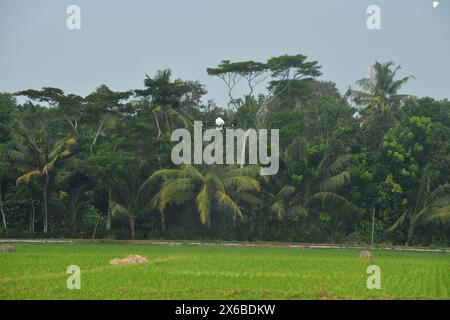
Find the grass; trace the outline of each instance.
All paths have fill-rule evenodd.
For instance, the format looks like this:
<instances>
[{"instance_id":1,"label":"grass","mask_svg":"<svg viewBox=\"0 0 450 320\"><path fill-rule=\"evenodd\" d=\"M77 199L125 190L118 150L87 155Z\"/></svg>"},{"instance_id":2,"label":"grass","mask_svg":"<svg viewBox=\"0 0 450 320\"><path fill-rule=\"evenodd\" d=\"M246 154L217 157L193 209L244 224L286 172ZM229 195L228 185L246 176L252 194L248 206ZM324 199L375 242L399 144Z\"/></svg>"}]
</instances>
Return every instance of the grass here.
<instances>
[{"instance_id":1,"label":"grass","mask_svg":"<svg viewBox=\"0 0 450 320\"><path fill-rule=\"evenodd\" d=\"M136 244L16 244L16 253L0 253L0 299L449 299L450 285L450 253L375 251L373 263L381 268L381 290L367 290L366 283L368 276L366 269L372 263L359 259L359 250L327 249L306 249L251 247L141 245ZM66 270L69 265L78 265L81 269L81 290L66 289ZM114 266L109 265L110 259L126 257L131 254L143 255L151 261L147 264Z\"/></svg>"}]
</instances>

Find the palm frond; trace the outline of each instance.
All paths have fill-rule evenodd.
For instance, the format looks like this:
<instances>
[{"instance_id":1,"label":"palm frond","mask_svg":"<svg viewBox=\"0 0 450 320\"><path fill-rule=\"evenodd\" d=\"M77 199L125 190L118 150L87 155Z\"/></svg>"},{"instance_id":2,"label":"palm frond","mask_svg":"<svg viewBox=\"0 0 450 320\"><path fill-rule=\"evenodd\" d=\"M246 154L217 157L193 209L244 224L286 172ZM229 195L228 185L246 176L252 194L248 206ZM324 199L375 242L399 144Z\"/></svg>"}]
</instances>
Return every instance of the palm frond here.
<instances>
[{"instance_id":1,"label":"palm frond","mask_svg":"<svg viewBox=\"0 0 450 320\"><path fill-rule=\"evenodd\" d=\"M198 194L196 199L197 207L199 211L200 216L200 220L203 225L208 221L210 213L210 197L207 185L204 185L201 190Z\"/></svg>"},{"instance_id":2,"label":"palm frond","mask_svg":"<svg viewBox=\"0 0 450 320\"><path fill-rule=\"evenodd\" d=\"M24 153L17 150L9 150L8 153L9 158L10 158L15 161L20 162L24 161L25 159L25 155Z\"/></svg>"},{"instance_id":3,"label":"palm frond","mask_svg":"<svg viewBox=\"0 0 450 320\"><path fill-rule=\"evenodd\" d=\"M289 209L289 213L291 214L298 215L303 217L307 217L309 216L309 212L305 207L301 206L294 206Z\"/></svg>"},{"instance_id":4,"label":"palm frond","mask_svg":"<svg viewBox=\"0 0 450 320\"><path fill-rule=\"evenodd\" d=\"M188 127L192 126L188 119L180 113L173 109L170 109L169 112L170 115L174 116L183 123L183 124L185 128L190 128Z\"/></svg>"},{"instance_id":5,"label":"palm frond","mask_svg":"<svg viewBox=\"0 0 450 320\"><path fill-rule=\"evenodd\" d=\"M277 219L281 221L283 218L286 212L286 209L284 204L283 201L279 200L275 202L270 206L270 210L277 216Z\"/></svg>"},{"instance_id":6,"label":"palm frond","mask_svg":"<svg viewBox=\"0 0 450 320\"><path fill-rule=\"evenodd\" d=\"M16 179L16 184L17 186L23 183L27 183L28 184L31 179L37 176L39 176L43 173L39 170L32 170L22 175Z\"/></svg>"},{"instance_id":7,"label":"palm frond","mask_svg":"<svg viewBox=\"0 0 450 320\"><path fill-rule=\"evenodd\" d=\"M450 206L447 206L439 208L438 209L434 211L431 215L424 219L427 221L435 221L446 222L450 222Z\"/></svg>"},{"instance_id":8,"label":"palm frond","mask_svg":"<svg viewBox=\"0 0 450 320\"><path fill-rule=\"evenodd\" d=\"M241 190L247 190L260 191L261 187L259 182L255 179L247 176L232 176L224 179L223 180L223 184L224 184L226 188L237 188Z\"/></svg>"},{"instance_id":9,"label":"palm frond","mask_svg":"<svg viewBox=\"0 0 450 320\"><path fill-rule=\"evenodd\" d=\"M345 198L336 193L332 192L318 192L311 195L309 201L308 199L307 204L311 201L315 200L319 200L322 201L323 206L327 203L339 204L351 207L352 204Z\"/></svg>"},{"instance_id":10,"label":"palm frond","mask_svg":"<svg viewBox=\"0 0 450 320\"><path fill-rule=\"evenodd\" d=\"M393 231L403 224L408 214L408 210L406 210L392 226L387 229L388 232L392 232Z\"/></svg>"},{"instance_id":11,"label":"palm frond","mask_svg":"<svg viewBox=\"0 0 450 320\"><path fill-rule=\"evenodd\" d=\"M326 179L320 182L319 185L318 190L328 192L335 191L346 185L350 182L350 174L348 171L344 171L336 175Z\"/></svg>"},{"instance_id":12,"label":"palm frond","mask_svg":"<svg viewBox=\"0 0 450 320\"><path fill-rule=\"evenodd\" d=\"M170 203L181 204L186 201L188 197L192 197L194 193L195 185L193 185L189 179L183 178L184 179L167 180L162 186L159 193L160 201L164 203Z\"/></svg>"},{"instance_id":13,"label":"palm frond","mask_svg":"<svg viewBox=\"0 0 450 320\"><path fill-rule=\"evenodd\" d=\"M293 194L294 194L296 190L295 187L287 185L288 186L284 186L277 194L277 198L280 199L286 200L287 199Z\"/></svg>"},{"instance_id":14,"label":"palm frond","mask_svg":"<svg viewBox=\"0 0 450 320\"><path fill-rule=\"evenodd\" d=\"M225 206L231 210L233 214L243 217L242 213L239 207L238 206L228 195L221 191L217 191L216 194L217 199L219 203Z\"/></svg>"},{"instance_id":15,"label":"palm frond","mask_svg":"<svg viewBox=\"0 0 450 320\"><path fill-rule=\"evenodd\" d=\"M258 197L250 193L242 191L237 192L233 193L232 198L238 200L236 201L241 201L245 203L253 206L257 206L261 205L261 199Z\"/></svg>"},{"instance_id":16,"label":"palm frond","mask_svg":"<svg viewBox=\"0 0 450 320\"><path fill-rule=\"evenodd\" d=\"M196 166L189 164L183 164L179 166L179 172L178 174L180 178L188 178L192 179L196 181L203 182L204 180L204 176Z\"/></svg>"},{"instance_id":17,"label":"palm frond","mask_svg":"<svg viewBox=\"0 0 450 320\"><path fill-rule=\"evenodd\" d=\"M49 163L45 164L42 170L42 173L46 175L48 175L51 170L52 172L53 167L53 163Z\"/></svg>"},{"instance_id":18,"label":"palm frond","mask_svg":"<svg viewBox=\"0 0 450 320\"><path fill-rule=\"evenodd\" d=\"M353 157L351 154L342 154L344 155L341 155L329 166L329 170L332 175L335 175L339 173L345 168L349 165Z\"/></svg>"},{"instance_id":19,"label":"palm frond","mask_svg":"<svg viewBox=\"0 0 450 320\"><path fill-rule=\"evenodd\" d=\"M113 216L122 215L129 215L130 213L130 212L127 208L122 205L118 203L113 203L112 206L112 211L111 211Z\"/></svg>"},{"instance_id":20,"label":"palm frond","mask_svg":"<svg viewBox=\"0 0 450 320\"><path fill-rule=\"evenodd\" d=\"M165 179L178 178L181 174L181 173L180 169L162 169L153 173L143 184L145 186L156 182L159 178Z\"/></svg>"},{"instance_id":21,"label":"palm frond","mask_svg":"<svg viewBox=\"0 0 450 320\"><path fill-rule=\"evenodd\" d=\"M406 84L409 80L414 79L414 76L410 75L399 80L394 81L391 85L389 89L389 93L391 94L395 94L398 90L400 90L402 86Z\"/></svg>"},{"instance_id":22,"label":"palm frond","mask_svg":"<svg viewBox=\"0 0 450 320\"><path fill-rule=\"evenodd\" d=\"M260 171L260 170L259 166L253 165L246 165L248 166L237 167L239 168L234 168L226 172L224 175L225 178L236 177L245 176L255 178L259 177Z\"/></svg>"}]
</instances>

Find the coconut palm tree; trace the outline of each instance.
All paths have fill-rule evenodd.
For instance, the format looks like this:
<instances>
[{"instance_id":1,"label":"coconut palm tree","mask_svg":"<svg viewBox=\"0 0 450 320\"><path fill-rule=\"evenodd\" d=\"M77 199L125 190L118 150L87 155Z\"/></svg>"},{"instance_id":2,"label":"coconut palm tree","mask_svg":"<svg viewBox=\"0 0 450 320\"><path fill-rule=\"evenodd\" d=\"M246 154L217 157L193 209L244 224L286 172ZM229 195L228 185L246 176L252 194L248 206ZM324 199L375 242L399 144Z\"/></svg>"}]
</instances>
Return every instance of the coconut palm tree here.
<instances>
[{"instance_id":1,"label":"coconut palm tree","mask_svg":"<svg viewBox=\"0 0 450 320\"><path fill-rule=\"evenodd\" d=\"M16 180L16 185L27 183L34 179L42 191L43 216L44 220L44 233L48 232L48 205L50 201L55 174L57 173L58 165L72 154L71 148L77 141L73 138L65 138L53 143L49 138L44 135L45 130L37 129L32 131L22 128L19 132L13 134L16 142L15 149L10 151L9 155L16 163L17 169L23 173Z\"/></svg>"},{"instance_id":2,"label":"coconut palm tree","mask_svg":"<svg viewBox=\"0 0 450 320\"><path fill-rule=\"evenodd\" d=\"M283 157L289 174L295 186L285 186L278 192L272 205L271 209L276 215L280 219L290 211L300 216L309 217L312 206L319 201L323 205L331 205L351 207L351 203L346 198L340 194L341 189L350 183L350 173L346 168L351 160L351 156L347 154L335 155L323 151L323 155L317 158L317 154L312 154L311 145L303 138L298 138L289 145Z\"/></svg>"},{"instance_id":3,"label":"coconut palm tree","mask_svg":"<svg viewBox=\"0 0 450 320\"><path fill-rule=\"evenodd\" d=\"M195 199L197 209L201 223L210 227L211 223L211 216L213 205L217 205L231 212L233 216L244 217L240 207L240 202L246 202L247 203L258 200L250 193L260 190L260 184L256 178L257 173L259 169L255 167L215 166L208 166L201 170L191 165L186 164L174 169L165 169L155 172L149 179L149 181L154 181L161 178L163 181L160 190L153 198L153 206L158 208L161 213L162 221L164 221L164 211L169 204L179 205Z\"/></svg>"},{"instance_id":4,"label":"coconut palm tree","mask_svg":"<svg viewBox=\"0 0 450 320\"><path fill-rule=\"evenodd\" d=\"M140 166L138 166L126 172L129 174L123 176L117 183L117 188L119 191L117 197L117 201L113 201L112 206L112 213L113 217L120 215L126 216L128 220L133 240L135 237L135 232L136 218L140 215L150 210L151 208L151 204L146 195L145 192L147 186L147 182L141 178L139 172L142 172Z\"/></svg>"},{"instance_id":5,"label":"coconut palm tree","mask_svg":"<svg viewBox=\"0 0 450 320\"><path fill-rule=\"evenodd\" d=\"M286 216L290 214L296 214L306 216L308 215L308 211L303 206L299 205L295 205L293 199L295 199L295 194L298 190L294 186L288 185L283 187L275 194L270 194L269 197L271 201L270 205L269 210L279 221L283 221Z\"/></svg>"},{"instance_id":6,"label":"coconut palm tree","mask_svg":"<svg viewBox=\"0 0 450 320\"><path fill-rule=\"evenodd\" d=\"M348 90L347 94L356 104L368 107L371 107L377 110L382 110L397 105L401 100L412 96L404 94L398 94L398 91L410 80L414 78L412 75L407 76L400 79L396 80L397 72L402 68L399 66L395 66L394 62L380 63L376 61L372 68L373 73L371 77L362 79L356 82L361 87L361 91L350 89Z\"/></svg>"},{"instance_id":7,"label":"coconut palm tree","mask_svg":"<svg viewBox=\"0 0 450 320\"><path fill-rule=\"evenodd\" d=\"M79 231L84 215L89 211L90 207L90 202L87 196L87 193L82 186L81 188L75 190L69 194L61 191L56 199L55 203L62 214L65 222L70 228L74 233Z\"/></svg>"},{"instance_id":8,"label":"coconut palm tree","mask_svg":"<svg viewBox=\"0 0 450 320\"><path fill-rule=\"evenodd\" d=\"M395 230L402 226L406 226L406 241L405 245L411 245L413 239L415 228L420 224L434 221L449 222L450 220L450 184L443 185L433 191L430 191L430 177L429 172L426 168L422 174L420 183L416 192L415 203L406 210L399 218L388 230L390 232Z\"/></svg>"}]
</instances>

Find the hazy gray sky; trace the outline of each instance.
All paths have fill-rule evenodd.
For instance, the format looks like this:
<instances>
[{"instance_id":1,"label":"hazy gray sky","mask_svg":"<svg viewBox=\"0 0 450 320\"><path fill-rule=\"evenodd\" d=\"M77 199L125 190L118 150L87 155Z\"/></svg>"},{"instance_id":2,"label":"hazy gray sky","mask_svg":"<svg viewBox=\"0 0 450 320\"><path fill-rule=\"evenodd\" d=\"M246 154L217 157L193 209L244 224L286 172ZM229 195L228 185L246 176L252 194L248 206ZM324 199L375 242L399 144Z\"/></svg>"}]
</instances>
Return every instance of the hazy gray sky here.
<instances>
[{"instance_id":1,"label":"hazy gray sky","mask_svg":"<svg viewBox=\"0 0 450 320\"><path fill-rule=\"evenodd\" d=\"M433 10L431 0L236 0L70 0L0 0L0 92L47 86L61 87L65 92L86 95L103 82L115 90L142 88L145 73L152 75L159 69L170 67L175 77L190 80L200 80L208 90L207 98L213 98L222 104L226 101L225 89L220 80L206 75L206 68L217 65L222 59L264 61L275 55L303 53L322 64L323 79L335 81L342 91L367 74L369 64L375 60L384 61L391 60L402 65L401 75L413 74L416 78L402 90L420 96L431 96L437 98L450 98L450 0L444 0ZM382 30L371 31L366 28L366 8L374 3L381 7ZM66 25L66 9L71 3L81 7L81 30L67 30Z\"/></svg>"}]
</instances>

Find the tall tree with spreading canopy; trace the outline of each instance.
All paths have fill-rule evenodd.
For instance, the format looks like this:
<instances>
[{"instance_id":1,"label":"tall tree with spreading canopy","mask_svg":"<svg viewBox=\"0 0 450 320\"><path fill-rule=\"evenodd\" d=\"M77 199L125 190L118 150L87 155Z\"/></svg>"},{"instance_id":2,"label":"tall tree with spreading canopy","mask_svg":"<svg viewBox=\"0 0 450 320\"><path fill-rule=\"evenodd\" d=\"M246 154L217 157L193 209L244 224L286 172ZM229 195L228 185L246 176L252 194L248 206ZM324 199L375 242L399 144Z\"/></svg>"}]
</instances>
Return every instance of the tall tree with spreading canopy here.
<instances>
[{"instance_id":1,"label":"tall tree with spreading canopy","mask_svg":"<svg viewBox=\"0 0 450 320\"><path fill-rule=\"evenodd\" d=\"M186 128L190 125L189 116L181 109L184 107L198 106L200 103L200 99L206 92L203 86L197 81L184 81L180 79L171 80L172 74L170 69L158 71L154 77L146 76L144 83L145 89L135 90L136 96L141 98L150 103L158 130L158 138L164 130L170 133L174 127L174 119L178 119ZM163 120L164 126L161 124L160 118Z\"/></svg>"}]
</instances>

